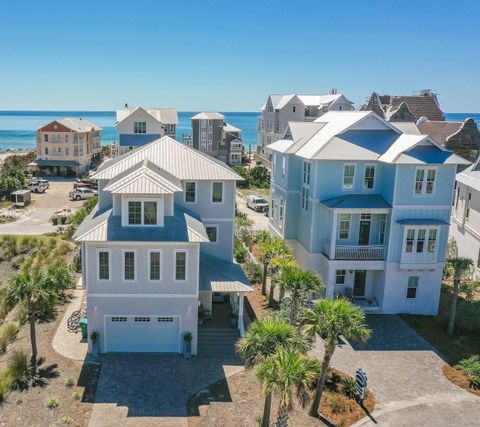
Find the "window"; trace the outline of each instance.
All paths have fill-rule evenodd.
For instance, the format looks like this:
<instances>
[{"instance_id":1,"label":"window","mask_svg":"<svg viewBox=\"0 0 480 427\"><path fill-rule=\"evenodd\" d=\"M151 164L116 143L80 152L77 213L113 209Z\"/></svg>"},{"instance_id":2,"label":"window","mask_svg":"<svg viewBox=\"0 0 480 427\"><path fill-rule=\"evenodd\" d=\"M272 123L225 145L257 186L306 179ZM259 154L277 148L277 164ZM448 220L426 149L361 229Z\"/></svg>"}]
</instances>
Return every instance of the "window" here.
<instances>
[{"instance_id":1,"label":"window","mask_svg":"<svg viewBox=\"0 0 480 427\"><path fill-rule=\"evenodd\" d=\"M137 134L145 134L146 132L146 122L134 122L134 133Z\"/></svg>"},{"instance_id":2,"label":"window","mask_svg":"<svg viewBox=\"0 0 480 427\"><path fill-rule=\"evenodd\" d=\"M385 241L385 237L386 221L386 214L381 214L379 218L379 244L383 245Z\"/></svg>"},{"instance_id":3,"label":"window","mask_svg":"<svg viewBox=\"0 0 480 427\"><path fill-rule=\"evenodd\" d=\"M349 237L350 223L351 218L350 214L340 214L339 217L340 221L339 222L339 239L344 240L348 239Z\"/></svg>"},{"instance_id":4,"label":"window","mask_svg":"<svg viewBox=\"0 0 480 427\"><path fill-rule=\"evenodd\" d=\"M176 252L175 257L175 280L186 280L186 259L187 255L186 252Z\"/></svg>"},{"instance_id":5,"label":"window","mask_svg":"<svg viewBox=\"0 0 480 427\"><path fill-rule=\"evenodd\" d=\"M284 213L284 203L283 199L280 199L279 217L279 228L283 229Z\"/></svg>"},{"instance_id":6,"label":"window","mask_svg":"<svg viewBox=\"0 0 480 427\"><path fill-rule=\"evenodd\" d=\"M149 253L149 279L152 281L156 281L160 280L161 276L161 253L157 251L153 251Z\"/></svg>"},{"instance_id":7,"label":"window","mask_svg":"<svg viewBox=\"0 0 480 427\"><path fill-rule=\"evenodd\" d=\"M194 182L186 182L185 185L185 202L190 203L195 203L196 201L196 183Z\"/></svg>"},{"instance_id":8,"label":"window","mask_svg":"<svg viewBox=\"0 0 480 427\"><path fill-rule=\"evenodd\" d=\"M469 219L470 210L471 194L473 193L469 192L468 195L465 211L465 218L468 219Z\"/></svg>"},{"instance_id":9,"label":"window","mask_svg":"<svg viewBox=\"0 0 480 427\"><path fill-rule=\"evenodd\" d=\"M417 168L415 178L415 194L432 194L434 191L434 186L436 174L436 168Z\"/></svg>"},{"instance_id":10,"label":"window","mask_svg":"<svg viewBox=\"0 0 480 427\"><path fill-rule=\"evenodd\" d=\"M150 322L150 317L134 317L134 321L137 322Z\"/></svg>"},{"instance_id":11,"label":"window","mask_svg":"<svg viewBox=\"0 0 480 427\"><path fill-rule=\"evenodd\" d=\"M217 235L218 231L217 226L207 226L206 228L206 232L210 242L215 243L217 242Z\"/></svg>"},{"instance_id":12,"label":"window","mask_svg":"<svg viewBox=\"0 0 480 427\"><path fill-rule=\"evenodd\" d=\"M372 189L374 187L375 167L370 165L365 167L364 187L368 189Z\"/></svg>"},{"instance_id":13,"label":"window","mask_svg":"<svg viewBox=\"0 0 480 427\"><path fill-rule=\"evenodd\" d=\"M407 299L415 299L417 291L419 278L418 276L411 276L408 278L407 295Z\"/></svg>"},{"instance_id":14,"label":"window","mask_svg":"<svg viewBox=\"0 0 480 427\"><path fill-rule=\"evenodd\" d=\"M174 133L175 131L175 125L171 125L173 124L169 125L169 131L170 133Z\"/></svg>"},{"instance_id":15,"label":"window","mask_svg":"<svg viewBox=\"0 0 480 427\"><path fill-rule=\"evenodd\" d=\"M99 251L98 254L98 279L102 281L109 281L110 279L110 252L108 251Z\"/></svg>"},{"instance_id":16,"label":"window","mask_svg":"<svg viewBox=\"0 0 480 427\"><path fill-rule=\"evenodd\" d=\"M309 189L308 187L304 185L302 188L302 193L301 204L303 210L308 211L309 207Z\"/></svg>"},{"instance_id":17,"label":"window","mask_svg":"<svg viewBox=\"0 0 480 427\"><path fill-rule=\"evenodd\" d=\"M296 111L296 107L294 104L292 107L292 112L295 113Z\"/></svg>"},{"instance_id":18,"label":"window","mask_svg":"<svg viewBox=\"0 0 480 427\"><path fill-rule=\"evenodd\" d=\"M205 129L207 126L207 121L205 120L201 120L201 128Z\"/></svg>"},{"instance_id":19,"label":"window","mask_svg":"<svg viewBox=\"0 0 480 427\"><path fill-rule=\"evenodd\" d=\"M456 212L458 209L459 200L460 196L460 186L458 186L456 192L455 209Z\"/></svg>"},{"instance_id":20,"label":"window","mask_svg":"<svg viewBox=\"0 0 480 427\"><path fill-rule=\"evenodd\" d=\"M346 270L336 270L336 284L345 284L345 282Z\"/></svg>"},{"instance_id":21,"label":"window","mask_svg":"<svg viewBox=\"0 0 480 427\"><path fill-rule=\"evenodd\" d=\"M274 201L275 197L273 193L271 196L271 198L270 215L273 220L274 216L274 208L275 204Z\"/></svg>"},{"instance_id":22,"label":"window","mask_svg":"<svg viewBox=\"0 0 480 427\"><path fill-rule=\"evenodd\" d=\"M477 268L479 268L480 270L480 248L479 250L477 260Z\"/></svg>"},{"instance_id":23,"label":"window","mask_svg":"<svg viewBox=\"0 0 480 427\"><path fill-rule=\"evenodd\" d=\"M282 166L281 175L283 179L285 177L286 167L286 158L284 157L282 157Z\"/></svg>"},{"instance_id":24,"label":"window","mask_svg":"<svg viewBox=\"0 0 480 427\"><path fill-rule=\"evenodd\" d=\"M68 142L69 138L69 136L67 133L65 136L65 142Z\"/></svg>"},{"instance_id":25,"label":"window","mask_svg":"<svg viewBox=\"0 0 480 427\"><path fill-rule=\"evenodd\" d=\"M223 183L221 182L213 182L212 185L212 203L222 203L223 199Z\"/></svg>"},{"instance_id":26,"label":"window","mask_svg":"<svg viewBox=\"0 0 480 427\"><path fill-rule=\"evenodd\" d=\"M355 165L344 165L343 187L345 189L351 189L353 188L354 180L355 169Z\"/></svg>"},{"instance_id":27,"label":"window","mask_svg":"<svg viewBox=\"0 0 480 427\"><path fill-rule=\"evenodd\" d=\"M148 201L144 202L144 224L147 225L156 225L157 223L157 202L153 201Z\"/></svg>"},{"instance_id":28,"label":"window","mask_svg":"<svg viewBox=\"0 0 480 427\"><path fill-rule=\"evenodd\" d=\"M303 183L309 185L310 183L311 170L311 166L310 162L304 162L303 165Z\"/></svg>"},{"instance_id":29,"label":"window","mask_svg":"<svg viewBox=\"0 0 480 427\"><path fill-rule=\"evenodd\" d=\"M173 322L174 320L174 318L172 317L158 317L157 320L157 322Z\"/></svg>"},{"instance_id":30,"label":"window","mask_svg":"<svg viewBox=\"0 0 480 427\"><path fill-rule=\"evenodd\" d=\"M417 253L419 253L423 252L424 248L425 238L426 234L426 230L424 229L420 229L418 230L417 241Z\"/></svg>"},{"instance_id":31,"label":"window","mask_svg":"<svg viewBox=\"0 0 480 427\"><path fill-rule=\"evenodd\" d=\"M428 244L427 248L428 252L433 253L435 250L435 245L437 233L437 230L435 229L430 229L428 235Z\"/></svg>"},{"instance_id":32,"label":"window","mask_svg":"<svg viewBox=\"0 0 480 427\"><path fill-rule=\"evenodd\" d=\"M48 140L48 134L45 134L44 137L44 142L48 142L49 138Z\"/></svg>"},{"instance_id":33,"label":"window","mask_svg":"<svg viewBox=\"0 0 480 427\"><path fill-rule=\"evenodd\" d=\"M410 254L413 250L413 244L415 237L415 229L408 229L407 232L406 243L406 247L405 251Z\"/></svg>"},{"instance_id":34,"label":"window","mask_svg":"<svg viewBox=\"0 0 480 427\"><path fill-rule=\"evenodd\" d=\"M48 147L45 147L45 148L44 152L45 150L45 155L48 155L49 154L48 149Z\"/></svg>"},{"instance_id":35,"label":"window","mask_svg":"<svg viewBox=\"0 0 480 427\"><path fill-rule=\"evenodd\" d=\"M142 221L142 217L141 212L142 209L140 201L129 201L128 204L128 224L131 225L141 225Z\"/></svg>"},{"instance_id":36,"label":"window","mask_svg":"<svg viewBox=\"0 0 480 427\"><path fill-rule=\"evenodd\" d=\"M111 321L114 322L125 322L127 321L127 317L121 316L113 316L115 317L111 317Z\"/></svg>"},{"instance_id":37,"label":"window","mask_svg":"<svg viewBox=\"0 0 480 427\"><path fill-rule=\"evenodd\" d=\"M128 280L131 281L135 280L135 252L131 251L124 251L123 255L124 257L124 280Z\"/></svg>"}]
</instances>

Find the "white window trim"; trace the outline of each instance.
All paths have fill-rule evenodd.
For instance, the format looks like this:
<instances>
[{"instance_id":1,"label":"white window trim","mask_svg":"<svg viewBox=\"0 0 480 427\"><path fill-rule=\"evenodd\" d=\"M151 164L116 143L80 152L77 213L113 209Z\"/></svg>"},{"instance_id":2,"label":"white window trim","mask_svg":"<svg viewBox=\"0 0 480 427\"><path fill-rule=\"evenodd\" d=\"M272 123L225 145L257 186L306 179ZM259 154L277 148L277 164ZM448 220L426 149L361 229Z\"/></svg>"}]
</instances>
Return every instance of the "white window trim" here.
<instances>
[{"instance_id":1,"label":"white window trim","mask_svg":"<svg viewBox=\"0 0 480 427\"><path fill-rule=\"evenodd\" d=\"M122 197L121 201L122 209L122 226L129 227L162 227L164 224L164 198L149 198L127 197ZM157 206L157 219L156 224L144 224L144 202L156 202ZM129 224L128 220L129 214L128 206L129 202L141 202L141 224Z\"/></svg>"},{"instance_id":2,"label":"white window trim","mask_svg":"<svg viewBox=\"0 0 480 427\"><path fill-rule=\"evenodd\" d=\"M355 163L344 163L342 167L342 189L346 191L353 191L355 188L355 183L356 177L357 167ZM345 187L344 182L345 184L345 167L347 166L352 166L354 167L354 171L352 179L352 187Z\"/></svg>"},{"instance_id":3,"label":"white window trim","mask_svg":"<svg viewBox=\"0 0 480 427\"><path fill-rule=\"evenodd\" d=\"M136 282L137 280L138 259L137 254L137 250L135 249L122 249L122 281L125 282ZM125 276L125 253L127 253L128 252L133 252L134 254L134 279L126 279Z\"/></svg>"},{"instance_id":4,"label":"white window trim","mask_svg":"<svg viewBox=\"0 0 480 427\"><path fill-rule=\"evenodd\" d=\"M284 226L285 216L285 202L283 198L281 197L279 201L278 214L278 223L279 229L283 230Z\"/></svg>"},{"instance_id":5,"label":"white window trim","mask_svg":"<svg viewBox=\"0 0 480 427\"><path fill-rule=\"evenodd\" d=\"M196 204L197 202L198 196L197 198L198 188L198 182L196 181L185 181L183 187L184 191L184 195L183 199L185 204ZM186 198L186 184L189 183L194 183L195 185L195 199L192 203L192 201L187 201Z\"/></svg>"},{"instance_id":6,"label":"white window trim","mask_svg":"<svg viewBox=\"0 0 480 427\"><path fill-rule=\"evenodd\" d=\"M148 269L147 275L148 279L148 282L155 283L161 282L163 279L163 251L158 249L150 249L147 251L148 261L147 259ZM159 279L151 279L151 274L150 276L151 270L151 253L159 253L160 271L160 275Z\"/></svg>"},{"instance_id":7,"label":"white window trim","mask_svg":"<svg viewBox=\"0 0 480 427\"><path fill-rule=\"evenodd\" d=\"M97 248L96 251L96 273L97 281L100 282L111 282L112 280L112 253L111 249L103 248ZM100 270L99 253L101 252L106 252L110 255L108 255L109 263L108 268L109 266L109 278L108 280L100 278Z\"/></svg>"},{"instance_id":8,"label":"white window trim","mask_svg":"<svg viewBox=\"0 0 480 427\"><path fill-rule=\"evenodd\" d=\"M224 200L225 192L225 183L222 181L212 181L210 187L210 203L213 204L218 205L223 204ZM222 185L222 198L221 202L214 202L213 199L213 187L215 183L221 183Z\"/></svg>"},{"instance_id":9,"label":"white window trim","mask_svg":"<svg viewBox=\"0 0 480 427\"><path fill-rule=\"evenodd\" d=\"M174 252L173 273L173 281L177 283L184 283L188 281L189 277L188 271L189 257L189 250L185 249L175 249ZM182 253L182 252L186 254L185 259L185 279L176 279L176 261L177 253L180 253L178 252Z\"/></svg>"},{"instance_id":10,"label":"white window trim","mask_svg":"<svg viewBox=\"0 0 480 427\"><path fill-rule=\"evenodd\" d=\"M281 175L282 178L285 178L286 174L286 158L284 154L282 157Z\"/></svg>"},{"instance_id":11,"label":"white window trim","mask_svg":"<svg viewBox=\"0 0 480 427\"><path fill-rule=\"evenodd\" d=\"M217 224L205 224L205 229L208 228L215 228L216 230L216 241L210 241L206 244L217 245L219 242L219 225ZM208 237L208 234L207 235Z\"/></svg>"},{"instance_id":12,"label":"white window trim","mask_svg":"<svg viewBox=\"0 0 480 427\"><path fill-rule=\"evenodd\" d=\"M408 276L407 281L407 291L405 295L405 299L408 301L416 301L418 296L419 287L420 281L420 276L418 275L412 275L414 276ZM416 286L414 287L410 287L409 285L410 279L412 277L416 277ZM408 290L410 289L415 289L415 297L409 298L408 295Z\"/></svg>"},{"instance_id":13,"label":"white window trim","mask_svg":"<svg viewBox=\"0 0 480 427\"><path fill-rule=\"evenodd\" d=\"M348 224L348 234L346 238L344 238L340 237L341 228L340 225L342 221L346 221L347 220L342 220L340 216L342 214L338 214L338 226L337 239L340 240L344 241L349 240L351 233L352 219L352 215L350 214L346 214L349 215Z\"/></svg>"},{"instance_id":14,"label":"white window trim","mask_svg":"<svg viewBox=\"0 0 480 427\"><path fill-rule=\"evenodd\" d=\"M436 190L436 186L438 178L438 166L417 166L415 169L413 187L413 195L416 197L431 197L435 196ZM422 182L422 188L420 193L416 193L415 189L416 185L416 178L418 169L422 169L425 171L424 178ZM428 170L435 170L435 178L433 184L433 188L431 193L426 193L427 181Z\"/></svg>"},{"instance_id":15,"label":"white window trim","mask_svg":"<svg viewBox=\"0 0 480 427\"><path fill-rule=\"evenodd\" d=\"M403 247L402 252L403 254L410 255L419 254L428 255L436 257L438 252L438 244L440 237L440 231L441 231L439 226L425 225L404 225ZM421 228L422 229L426 230L425 235L423 250L422 252L417 252L418 232ZM414 238L412 244L412 251L407 253L406 249L408 230L413 228L415 231ZM429 230L436 230L436 234L434 250L433 252L428 252L429 234Z\"/></svg>"},{"instance_id":16,"label":"white window trim","mask_svg":"<svg viewBox=\"0 0 480 427\"><path fill-rule=\"evenodd\" d=\"M363 182L363 189L368 191L372 191L375 190L376 185L377 171L377 165L372 163L368 163L364 165ZM373 185L372 188L368 188L365 184L366 174L367 167L373 167L374 169Z\"/></svg>"}]
</instances>

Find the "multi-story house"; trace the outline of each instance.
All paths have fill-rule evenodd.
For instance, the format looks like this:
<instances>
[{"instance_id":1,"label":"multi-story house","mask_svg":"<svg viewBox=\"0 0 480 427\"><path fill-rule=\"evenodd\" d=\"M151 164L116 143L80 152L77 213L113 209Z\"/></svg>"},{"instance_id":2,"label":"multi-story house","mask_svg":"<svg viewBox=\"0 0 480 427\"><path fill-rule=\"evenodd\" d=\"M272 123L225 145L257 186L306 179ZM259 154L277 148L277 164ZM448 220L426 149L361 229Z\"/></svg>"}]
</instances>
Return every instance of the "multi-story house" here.
<instances>
[{"instance_id":1,"label":"multi-story house","mask_svg":"<svg viewBox=\"0 0 480 427\"><path fill-rule=\"evenodd\" d=\"M242 179L223 163L166 136L151 143L104 163L92 177L98 181L99 197L98 205L79 227L73 238L82 245L83 279L87 293L88 330L100 333L100 351L105 352L182 352L183 338L187 332L193 333L192 352L197 353L197 343L201 346L201 329L198 325L202 318L209 327L230 328L226 303L212 305L212 298L220 302L228 300L228 307L238 316L238 329L243 332L243 295L251 290L240 266L233 262L233 232L236 180Z\"/></svg>"},{"instance_id":2,"label":"multi-story house","mask_svg":"<svg viewBox=\"0 0 480 427\"><path fill-rule=\"evenodd\" d=\"M93 159L101 153L101 128L86 120L75 118L65 118L61 120L55 120L39 128L36 135L37 143L37 158L36 165L41 169L51 169L56 168L59 173L64 173L70 170L77 174L81 174L88 170Z\"/></svg>"},{"instance_id":3,"label":"multi-story house","mask_svg":"<svg viewBox=\"0 0 480 427\"><path fill-rule=\"evenodd\" d=\"M473 274L473 278L480 279L480 165L478 159L473 165L457 175L456 180L456 186L454 198L454 205L452 211L452 220L450 228L450 236L455 242L458 256L470 258L474 261Z\"/></svg>"},{"instance_id":4,"label":"multi-story house","mask_svg":"<svg viewBox=\"0 0 480 427\"><path fill-rule=\"evenodd\" d=\"M367 310L383 313L403 312L431 314L437 313L448 232L455 176L457 165L468 163L427 136L406 134L372 112L330 112L310 123L290 123L284 138L271 145L273 153L272 193L269 226L271 230L289 241L298 260L303 266L318 271L324 282L326 296L345 295Z\"/></svg>"},{"instance_id":5,"label":"multi-story house","mask_svg":"<svg viewBox=\"0 0 480 427\"><path fill-rule=\"evenodd\" d=\"M202 112L191 117L192 127L192 146L196 149L220 160L230 165L238 165L242 163L243 146L243 142L241 138L241 130L232 125L225 122L225 118L222 114L215 112Z\"/></svg>"},{"instance_id":6,"label":"multi-story house","mask_svg":"<svg viewBox=\"0 0 480 427\"><path fill-rule=\"evenodd\" d=\"M119 155L149 143L164 136L169 136L175 139L176 135L176 127L178 123L178 117L176 109L172 108L141 108L143 107L132 108L126 107L116 112L116 124L119 141Z\"/></svg>"},{"instance_id":7,"label":"multi-story house","mask_svg":"<svg viewBox=\"0 0 480 427\"><path fill-rule=\"evenodd\" d=\"M324 95L304 95L290 94L286 95L278 94L273 94L268 97L266 104L262 106L258 124L258 131L257 152L268 160L270 159L270 151L264 147L282 138L290 121L305 121L310 122L321 116L329 111L349 111L353 110L353 103L343 95L336 93L336 90L332 90L330 94Z\"/></svg>"}]
</instances>

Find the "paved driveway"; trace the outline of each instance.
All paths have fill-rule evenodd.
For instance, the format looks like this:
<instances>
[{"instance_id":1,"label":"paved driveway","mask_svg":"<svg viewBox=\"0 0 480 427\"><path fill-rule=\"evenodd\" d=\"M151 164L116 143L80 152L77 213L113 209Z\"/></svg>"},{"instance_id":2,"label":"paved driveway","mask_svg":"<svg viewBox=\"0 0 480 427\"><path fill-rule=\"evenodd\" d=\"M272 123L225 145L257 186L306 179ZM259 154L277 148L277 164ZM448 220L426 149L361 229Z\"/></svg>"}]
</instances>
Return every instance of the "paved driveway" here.
<instances>
[{"instance_id":1,"label":"paved driveway","mask_svg":"<svg viewBox=\"0 0 480 427\"><path fill-rule=\"evenodd\" d=\"M247 214L248 218L253 221L252 228L255 231L268 230L268 217L262 212L257 212L251 209L246 206L246 197L241 196L237 193L236 199L237 209L243 213ZM252 190L251 194L255 194L255 190Z\"/></svg>"},{"instance_id":2,"label":"paved driveway","mask_svg":"<svg viewBox=\"0 0 480 427\"><path fill-rule=\"evenodd\" d=\"M239 372L243 369L240 360L233 358L226 359L199 357L187 359L180 355L116 354L102 355L102 366L94 405L89 425L95 427L124 425L129 426L146 426L187 427L186 404L189 397L216 381Z\"/></svg>"},{"instance_id":3,"label":"paved driveway","mask_svg":"<svg viewBox=\"0 0 480 427\"><path fill-rule=\"evenodd\" d=\"M432 426L478 425L480 417L480 399L449 382L442 373L443 360L430 345L397 316L381 315L369 315L368 322L373 331L372 337L363 349L346 343L336 351L333 361L334 366L354 376L356 368L361 368L368 374L369 386L377 398L377 407L372 415L378 424L384 426L411 426L415 425ZM318 341L312 352L317 357L323 357L323 347ZM372 420L364 419L356 425L375 425Z\"/></svg>"}]
</instances>

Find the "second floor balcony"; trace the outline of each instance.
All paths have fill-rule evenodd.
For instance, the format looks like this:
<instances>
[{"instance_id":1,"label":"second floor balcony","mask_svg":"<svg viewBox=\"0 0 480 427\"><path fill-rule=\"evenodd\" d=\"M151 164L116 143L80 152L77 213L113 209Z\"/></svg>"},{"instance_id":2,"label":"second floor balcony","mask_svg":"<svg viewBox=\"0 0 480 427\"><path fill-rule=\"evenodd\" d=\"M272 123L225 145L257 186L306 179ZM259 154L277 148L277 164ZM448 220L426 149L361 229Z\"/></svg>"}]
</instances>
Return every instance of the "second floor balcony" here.
<instances>
[{"instance_id":1,"label":"second floor balcony","mask_svg":"<svg viewBox=\"0 0 480 427\"><path fill-rule=\"evenodd\" d=\"M336 245L335 248L334 255L336 260L381 260L385 259L385 246L383 245Z\"/></svg>"}]
</instances>

